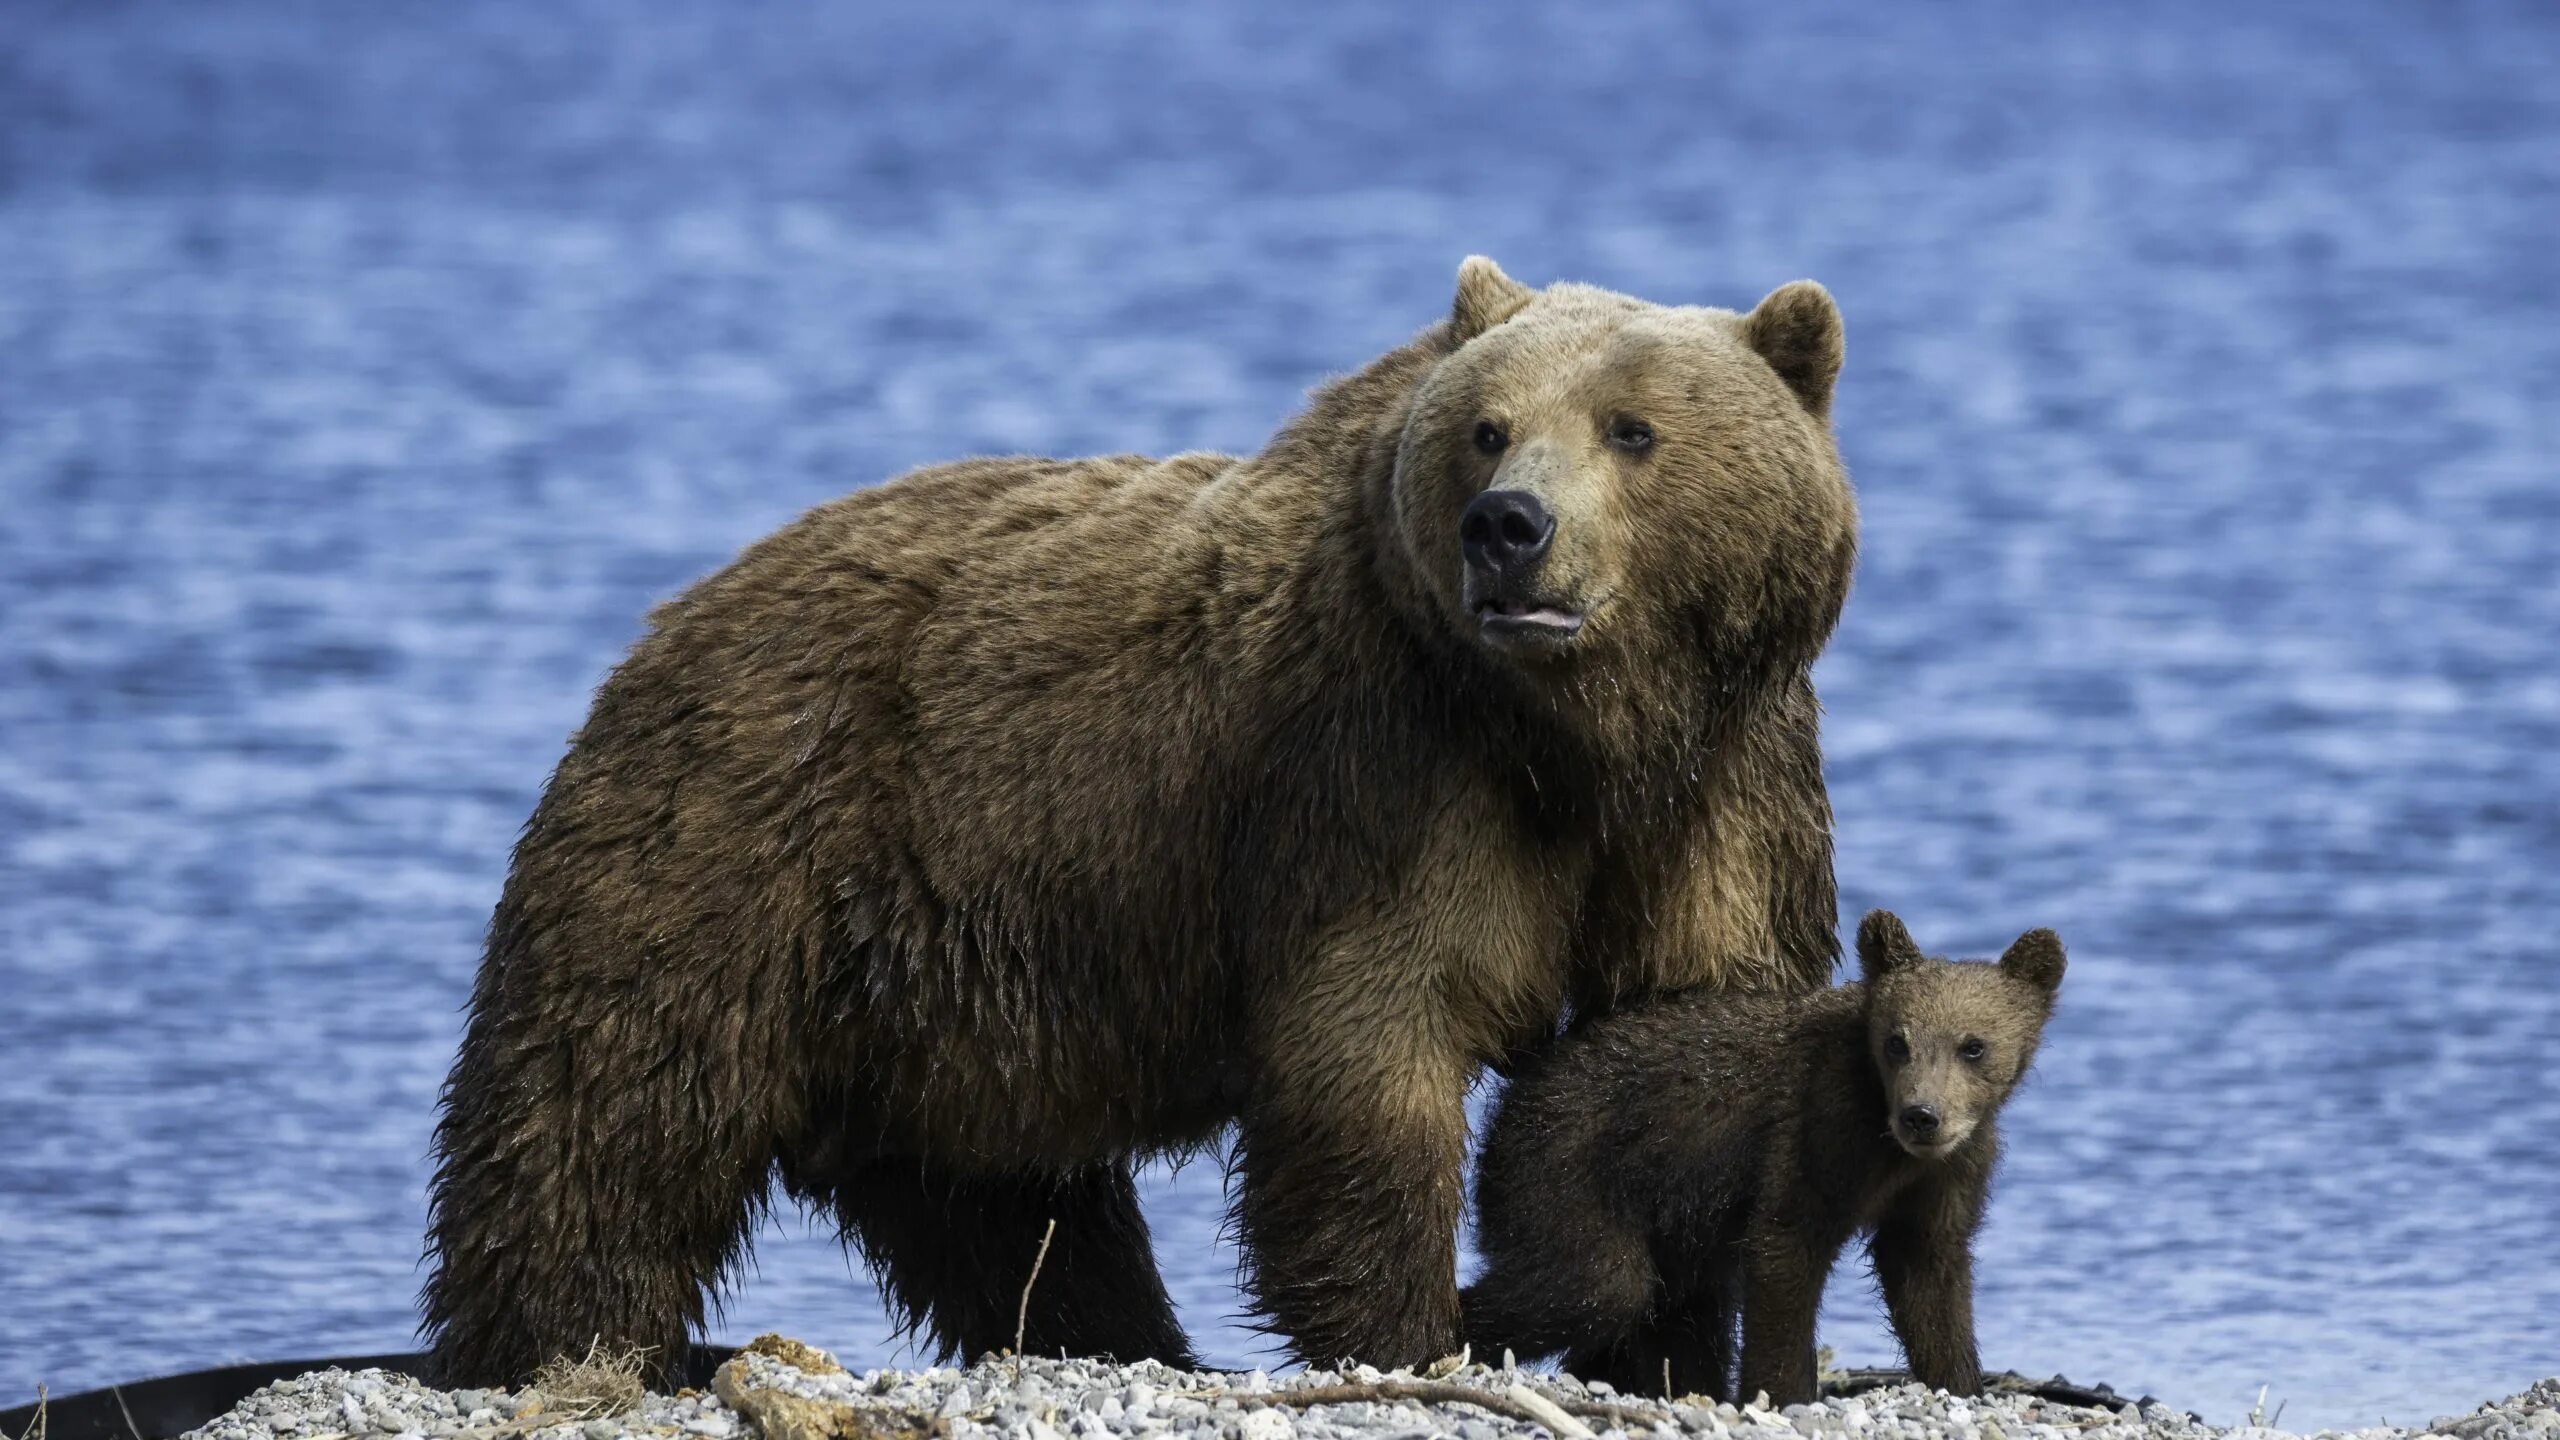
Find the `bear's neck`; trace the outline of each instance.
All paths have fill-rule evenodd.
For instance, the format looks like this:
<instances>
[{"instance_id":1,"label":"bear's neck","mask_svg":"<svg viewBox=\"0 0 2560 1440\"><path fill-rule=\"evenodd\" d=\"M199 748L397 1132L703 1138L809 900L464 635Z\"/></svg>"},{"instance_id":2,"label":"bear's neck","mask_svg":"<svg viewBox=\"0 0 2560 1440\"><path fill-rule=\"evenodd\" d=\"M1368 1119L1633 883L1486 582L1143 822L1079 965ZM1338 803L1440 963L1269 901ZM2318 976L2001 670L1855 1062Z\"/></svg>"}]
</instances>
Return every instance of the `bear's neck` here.
<instances>
[{"instance_id":1,"label":"bear's neck","mask_svg":"<svg viewBox=\"0 0 2560 1440\"><path fill-rule=\"evenodd\" d=\"M1799 1104L1799 1149L1844 1205L1854 1209L1868 1196L1891 1185L1913 1161L1890 1139L1889 1096L1871 1048L1864 984L1854 982L1809 994L1801 1000L1795 1030L1806 1065Z\"/></svg>"}]
</instances>

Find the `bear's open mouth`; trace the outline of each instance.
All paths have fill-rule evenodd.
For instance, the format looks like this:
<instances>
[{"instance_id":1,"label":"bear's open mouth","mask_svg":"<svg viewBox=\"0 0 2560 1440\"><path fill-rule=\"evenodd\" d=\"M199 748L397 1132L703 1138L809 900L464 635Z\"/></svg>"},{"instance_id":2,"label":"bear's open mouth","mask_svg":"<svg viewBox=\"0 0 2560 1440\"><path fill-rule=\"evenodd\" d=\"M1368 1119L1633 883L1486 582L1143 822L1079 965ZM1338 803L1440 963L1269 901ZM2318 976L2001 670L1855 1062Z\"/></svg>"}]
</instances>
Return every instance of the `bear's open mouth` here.
<instances>
[{"instance_id":1,"label":"bear's open mouth","mask_svg":"<svg viewBox=\"0 0 2560 1440\"><path fill-rule=\"evenodd\" d=\"M1585 618L1582 613L1535 601L1490 597L1475 603L1474 612L1485 631L1492 635L1568 639L1582 628Z\"/></svg>"}]
</instances>

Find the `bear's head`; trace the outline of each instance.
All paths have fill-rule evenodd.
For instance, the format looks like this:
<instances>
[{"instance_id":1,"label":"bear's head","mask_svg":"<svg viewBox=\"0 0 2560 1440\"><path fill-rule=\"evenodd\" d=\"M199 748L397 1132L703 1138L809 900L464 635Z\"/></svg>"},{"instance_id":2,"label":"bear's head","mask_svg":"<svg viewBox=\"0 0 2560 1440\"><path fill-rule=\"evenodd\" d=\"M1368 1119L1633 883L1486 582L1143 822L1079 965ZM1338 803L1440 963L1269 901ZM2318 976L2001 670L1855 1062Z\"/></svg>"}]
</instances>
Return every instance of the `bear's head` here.
<instances>
[{"instance_id":1,"label":"bear's head","mask_svg":"<svg viewBox=\"0 0 2560 1440\"><path fill-rule=\"evenodd\" d=\"M1392 474L1392 521L1403 564L1458 639L1541 687L1594 698L1616 694L1682 721L1715 698L1762 692L1770 675L1809 664L1828 637L1845 598L1854 556L1857 512L1827 419L1844 348L1839 313L1826 290L1803 280L1776 290L1749 313L1656 305L1585 285L1525 288L1482 256L1463 263L1447 335L1454 346L1419 385L1408 413Z\"/></svg>"},{"instance_id":2,"label":"bear's head","mask_svg":"<svg viewBox=\"0 0 2560 1440\"><path fill-rule=\"evenodd\" d=\"M1885 1089L1889 1131L1906 1152L1923 1159L1938 1159L1955 1153L2004 1102L2032 1061L2065 971L2065 952L2053 930L2035 929L2017 939L1997 962L1952 962L1923 955L1898 917L1880 909L1863 918L1856 941L1864 980L1870 1051Z\"/></svg>"}]
</instances>

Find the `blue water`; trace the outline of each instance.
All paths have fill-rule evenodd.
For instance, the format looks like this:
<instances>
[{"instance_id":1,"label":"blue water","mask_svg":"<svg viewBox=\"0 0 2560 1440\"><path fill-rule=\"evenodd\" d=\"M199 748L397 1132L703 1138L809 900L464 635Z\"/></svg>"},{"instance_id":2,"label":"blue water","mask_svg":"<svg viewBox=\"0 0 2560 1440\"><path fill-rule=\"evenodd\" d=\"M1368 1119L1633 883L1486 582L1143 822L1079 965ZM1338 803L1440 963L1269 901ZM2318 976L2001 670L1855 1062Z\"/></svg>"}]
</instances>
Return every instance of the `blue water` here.
<instances>
[{"instance_id":1,"label":"blue water","mask_svg":"<svg viewBox=\"0 0 2560 1440\"><path fill-rule=\"evenodd\" d=\"M2456 1412L2560 1367L2560 136L2560 12L2546 5L1760 6L1014 6L947 0L902 16L780 4L20 4L0 16L0 1401L239 1358L400 1347L409 1340L431 1108L512 837L597 682L655 602L814 501L964 451L1253 448L1308 387L1435 317L1463 253L1668 300L1742 305L1798 274L1835 288L1852 335L1838 418L1868 521L1858 591L1822 672L1845 909L1891 903L1933 944L1980 953L2031 924L2062 928L2075 963L1982 1250L1981 1325L1992 1364L2115 1382L2233 1421L2266 1384L2288 1427ZM719 1333L784 1329L869 1362L899 1355L870 1289L827 1237L786 1218L766 1235ZM1247 1361L1213 1164L1152 1187L1163 1264L1209 1356ZM1855 1276L1842 1277L1827 1335L1853 1361L1891 1354Z\"/></svg>"}]
</instances>

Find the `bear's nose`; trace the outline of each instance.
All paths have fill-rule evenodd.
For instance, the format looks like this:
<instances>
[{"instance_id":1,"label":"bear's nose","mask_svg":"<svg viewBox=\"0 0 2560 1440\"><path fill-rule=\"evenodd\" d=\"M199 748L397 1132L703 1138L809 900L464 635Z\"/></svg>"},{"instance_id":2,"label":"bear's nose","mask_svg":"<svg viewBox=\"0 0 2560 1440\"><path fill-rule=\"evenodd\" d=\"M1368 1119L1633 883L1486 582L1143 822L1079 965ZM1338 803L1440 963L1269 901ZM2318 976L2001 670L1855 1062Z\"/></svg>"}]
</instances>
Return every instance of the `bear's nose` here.
<instances>
[{"instance_id":1,"label":"bear's nose","mask_svg":"<svg viewBox=\"0 0 2560 1440\"><path fill-rule=\"evenodd\" d=\"M1900 1113L1899 1121L1906 1134L1915 1139L1925 1139L1935 1135L1941 1123L1939 1113L1932 1107L1916 1104L1905 1107Z\"/></svg>"},{"instance_id":2,"label":"bear's nose","mask_svg":"<svg viewBox=\"0 0 2560 1440\"><path fill-rule=\"evenodd\" d=\"M1536 564L1548 550L1556 528L1555 519L1537 497L1523 490L1489 490L1476 496L1464 510L1459 531L1465 561L1471 567L1506 576L1518 575Z\"/></svg>"}]
</instances>

